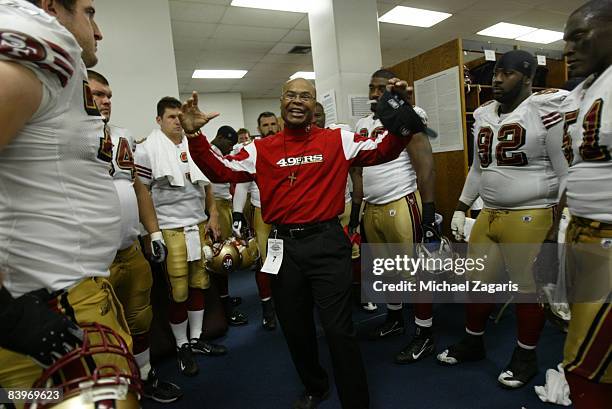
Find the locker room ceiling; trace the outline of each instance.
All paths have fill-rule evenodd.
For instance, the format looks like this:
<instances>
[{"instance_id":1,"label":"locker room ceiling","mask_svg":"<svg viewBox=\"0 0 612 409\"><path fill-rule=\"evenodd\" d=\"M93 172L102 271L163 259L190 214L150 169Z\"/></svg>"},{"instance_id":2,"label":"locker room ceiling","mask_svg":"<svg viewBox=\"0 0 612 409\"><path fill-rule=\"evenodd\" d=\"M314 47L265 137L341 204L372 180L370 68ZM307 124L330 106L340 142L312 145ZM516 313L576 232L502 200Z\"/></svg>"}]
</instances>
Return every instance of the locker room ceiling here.
<instances>
[{"instance_id":1,"label":"locker room ceiling","mask_svg":"<svg viewBox=\"0 0 612 409\"><path fill-rule=\"evenodd\" d=\"M281 85L296 71L313 71L312 55L295 55L286 53L295 45L310 45L308 15L301 13L283 12L230 6L231 0L169 0L177 71L180 93L188 93L192 90L209 93L224 92L240 92L244 98L274 98L278 96ZM413 0L407 1L377 0L379 16L399 5L452 13L453 16L430 28L411 27L379 22L383 65L390 66L455 38L494 42L498 44L517 44L521 46L546 50L563 50L563 40L546 45L481 36L473 34L500 21L563 32L564 23L571 12L582 4L584 0ZM243 79L191 79L194 69L243 69L249 71Z\"/></svg>"}]
</instances>

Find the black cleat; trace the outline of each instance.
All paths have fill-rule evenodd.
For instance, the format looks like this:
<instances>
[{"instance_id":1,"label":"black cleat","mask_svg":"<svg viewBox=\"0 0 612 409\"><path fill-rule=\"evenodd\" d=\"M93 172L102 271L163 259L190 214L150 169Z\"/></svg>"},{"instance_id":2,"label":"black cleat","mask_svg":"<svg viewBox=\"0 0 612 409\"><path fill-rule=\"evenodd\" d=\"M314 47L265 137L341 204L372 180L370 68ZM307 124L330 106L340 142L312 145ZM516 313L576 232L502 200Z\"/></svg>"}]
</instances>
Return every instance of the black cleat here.
<instances>
[{"instance_id":1,"label":"black cleat","mask_svg":"<svg viewBox=\"0 0 612 409\"><path fill-rule=\"evenodd\" d=\"M483 338L483 336L480 336L467 334L461 341L449 347L441 353L437 355L438 363L445 365L454 365L465 362L476 361L484 359L486 355Z\"/></svg>"},{"instance_id":2,"label":"black cleat","mask_svg":"<svg viewBox=\"0 0 612 409\"><path fill-rule=\"evenodd\" d=\"M191 351L192 349L193 353L206 355L209 356L219 356L227 354L228 351L226 347L222 345L210 343L200 339L195 338L190 341Z\"/></svg>"},{"instance_id":3,"label":"black cleat","mask_svg":"<svg viewBox=\"0 0 612 409\"><path fill-rule=\"evenodd\" d=\"M537 356L535 349L529 350L517 346L514 351L510 362L505 370L498 377L498 381L502 387L510 389L516 389L521 387L528 383L538 372Z\"/></svg>"},{"instance_id":4,"label":"black cleat","mask_svg":"<svg viewBox=\"0 0 612 409\"><path fill-rule=\"evenodd\" d=\"M143 396L145 397L161 403L171 403L177 401L183 394L179 386L170 382L160 381L158 378L155 370L151 369L146 380L143 380Z\"/></svg>"},{"instance_id":5,"label":"black cleat","mask_svg":"<svg viewBox=\"0 0 612 409\"><path fill-rule=\"evenodd\" d=\"M264 329L271 331L276 329L276 319L274 305L271 299L266 301L262 301L262 325Z\"/></svg>"},{"instance_id":6,"label":"black cleat","mask_svg":"<svg viewBox=\"0 0 612 409\"><path fill-rule=\"evenodd\" d=\"M235 307L241 305L242 303L242 297L230 297L230 304Z\"/></svg>"},{"instance_id":7,"label":"black cleat","mask_svg":"<svg viewBox=\"0 0 612 409\"><path fill-rule=\"evenodd\" d=\"M328 398L330 393L329 394L329 390L322 394L323 395L308 393L310 392L304 392L297 401L295 401L293 405L293 409L313 409L317 408L320 403Z\"/></svg>"},{"instance_id":8,"label":"black cleat","mask_svg":"<svg viewBox=\"0 0 612 409\"><path fill-rule=\"evenodd\" d=\"M369 339L373 340L386 338L397 335L404 334L405 330L403 318L401 315L395 314L392 315L388 313L385 322L377 327L368 334Z\"/></svg>"},{"instance_id":9,"label":"black cleat","mask_svg":"<svg viewBox=\"0 0 612 409\"><path fill-rule=\"evenodd\" d=\"M177 349L177 358L180 370L183 375L188 376L194 376L198 374L198 367L193 355L190 344L185 342L181 347Z\"/></svg>"},{"instance_id":10,"label":"black cleat","mask_svg":"<svg viewBox=\"0 0 612 409\"><path fill-rule=\"evenodd\" d=\"M232 309L232 310L227 318L229 326L240 326L248 324L248 320L247 316L238 310L236 309Z\"/></svg>"},{"instance_id":11,"label":"black cleat","mask_svg":"<svg viewBox=\"0 0 612 409\"><path fill-rule=\"evenodd\" d=\"M415 334L409 344L396 355L395 360L396 364L404 364L413 363L424 358L425 357L433 354L435 346L431 330L430 328L424 328L417 326Z\"/></svg>"}]
</instances>

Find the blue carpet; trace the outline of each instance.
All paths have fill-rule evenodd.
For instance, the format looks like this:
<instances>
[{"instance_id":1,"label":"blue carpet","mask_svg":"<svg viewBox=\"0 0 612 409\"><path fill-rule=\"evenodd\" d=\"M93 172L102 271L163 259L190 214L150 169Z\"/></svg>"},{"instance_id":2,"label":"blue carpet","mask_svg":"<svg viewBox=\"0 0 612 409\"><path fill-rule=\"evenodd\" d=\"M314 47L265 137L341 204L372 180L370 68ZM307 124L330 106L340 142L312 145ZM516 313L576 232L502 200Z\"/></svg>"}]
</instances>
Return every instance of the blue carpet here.
<instances>
[{"instance_id":1,"label":"blue carpet","mask_svg":"<svg viewBox=\"0 0 612 409\"><path fill-rule=\"evenodd\" d=\"M559 330L547 324L538 347L540 373L531 384L518 390L507 391L499 387L496 378L510 358L516 342L516 324L513 308L508 308L499 324L489 323L486 336L487 359L481 362L464 364L456 367L444 367L437 365L433 356L412 365L398 366L393 363L393 357L409 339L407 335L380 341L365 340L365 331L384 320L384 306L379 306L380 313L369 315L356 309L354 317L361 339L361 346L368 374L372 409L531 409L556 407L540 402L533 389L533 385L543 385L545 369L555 367L561 359L564 336ZM231 352L225 357L198 357L200 372L197 377L189 378L181 375L174 360L170 359L157 366L161 378L175 382L183 388L184 396L173 404L163 405L150 401L144 402L144 408L248 409L290 408L293 401L303 390L296 374L280 329L270 333L261 328L261 310L253 272L239 272L230 278L230 295L243 297L243 303L239 308L249 316L249 325L230 329L227 336L217 341L227 346ZM437 349L441 350L461 337L464 330L464 314L462 305L445 304L436 306L434 323L437 336ZM319 336L321 360L331 377L331 365L324 337ZM334 409L341 408L335 389L329 399L320 405L320 409ZM404 309L406 323L412 323L412 309ZM413 333L410 326L406 334Z\"/></svg>"}]
</instances>

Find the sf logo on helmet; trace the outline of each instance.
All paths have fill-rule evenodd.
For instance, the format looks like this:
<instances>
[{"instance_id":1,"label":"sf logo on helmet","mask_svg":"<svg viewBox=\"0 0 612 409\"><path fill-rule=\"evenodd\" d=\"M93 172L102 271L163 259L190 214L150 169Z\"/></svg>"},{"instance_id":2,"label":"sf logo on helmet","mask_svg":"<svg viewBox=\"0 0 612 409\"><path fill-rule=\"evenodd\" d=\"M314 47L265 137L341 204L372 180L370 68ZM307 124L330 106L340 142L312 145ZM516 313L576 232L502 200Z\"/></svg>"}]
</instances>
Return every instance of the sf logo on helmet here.
<instances>
[{"instance_id":1,"label":"sf logo on helmet","mask_svg":"<svg viewBox=\"0 0 612 409\"><path fill-rule=\"evenodd\" d=\"M231 255L227 254L224 258L222 263L224 270L228 271L233 271L233 260Z\"/></svg>"}]
</instances>

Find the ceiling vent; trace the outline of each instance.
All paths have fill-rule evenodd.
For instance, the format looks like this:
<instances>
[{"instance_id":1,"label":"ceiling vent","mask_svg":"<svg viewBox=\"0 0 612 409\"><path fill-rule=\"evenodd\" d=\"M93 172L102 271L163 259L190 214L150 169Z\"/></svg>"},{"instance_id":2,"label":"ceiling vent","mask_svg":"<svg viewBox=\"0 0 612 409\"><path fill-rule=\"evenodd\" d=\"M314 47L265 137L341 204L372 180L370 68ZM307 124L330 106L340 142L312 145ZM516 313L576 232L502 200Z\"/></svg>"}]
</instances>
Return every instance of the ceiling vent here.
<instances>
[{"instance_id":1,"label":"ceiling vent","mask_svg":"<svg viewBox=\"0 0 612 409\"><path fill-rule=\"evenodd\" d=\"M288 54L294 54L303 55L310 54L311 52L312 47L310 46L296 46L289 50Z\"/></svg>"}]
</instances>

